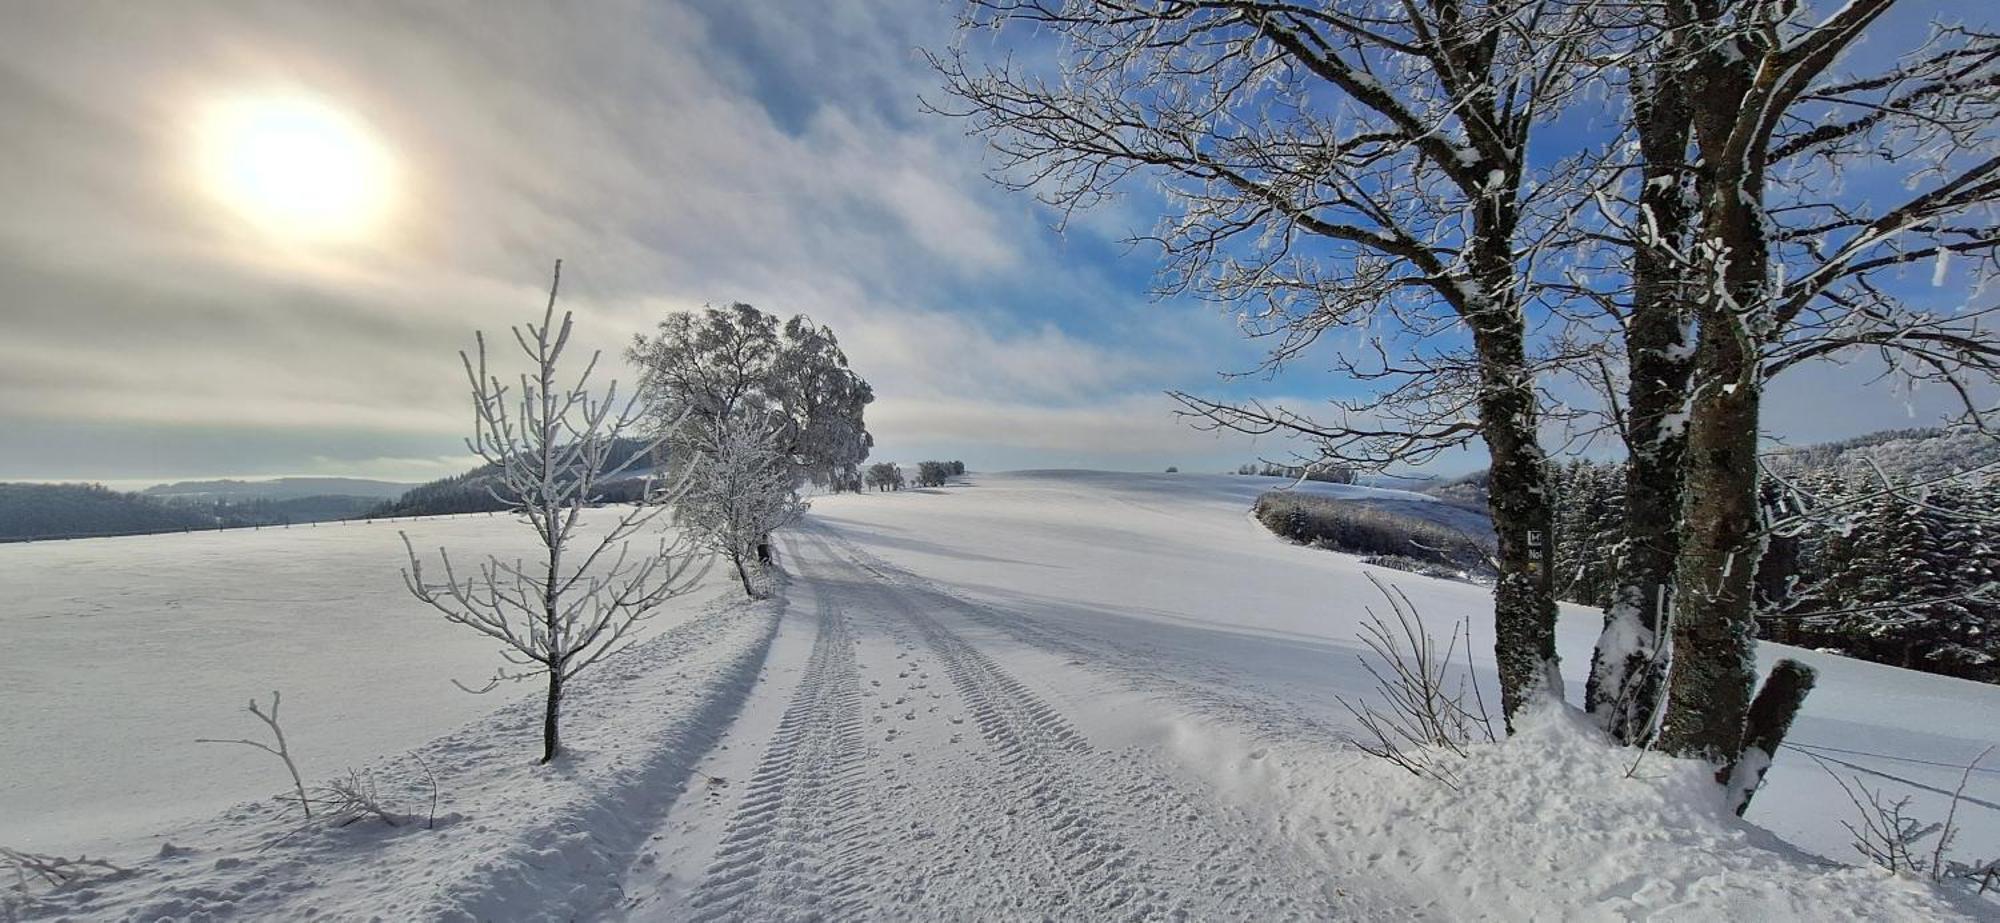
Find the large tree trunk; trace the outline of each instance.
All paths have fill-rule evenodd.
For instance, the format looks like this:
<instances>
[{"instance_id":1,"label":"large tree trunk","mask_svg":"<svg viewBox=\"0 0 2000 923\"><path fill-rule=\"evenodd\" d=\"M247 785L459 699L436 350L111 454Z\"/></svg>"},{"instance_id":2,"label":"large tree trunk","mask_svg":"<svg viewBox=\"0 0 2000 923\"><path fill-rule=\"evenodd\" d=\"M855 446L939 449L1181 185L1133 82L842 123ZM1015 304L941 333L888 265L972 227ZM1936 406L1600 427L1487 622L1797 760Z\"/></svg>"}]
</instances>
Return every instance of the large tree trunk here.
<instances>
[{"instance_id":1,"label":"large tree trunk","mask_svg":"<svg viewBox=\"0 0 2000 923\"><path fill-rule=\"evenodd\" d=\"M1758 157L1745 155L1734 131L1746 76L1725 71L1699 86L1695 127L1703 152L1701 195L1703 207L1700 256L1712 265L1698 305L1700 331L1688 436L1683 530L1672 611L1674 645L1668 711L1661 742L1668 751L1727 765L1739 752L1755 674L1755 571L1762 553L1757 458L1762 373L1758 343L1769 320L1768 244L1762 212L1762 169Z\"/></svg>"},{"instance_id":2,"label":"large tree trunk","mask_svg":"<svg viewBox=\"0 0 2000 923\"><path fill-rule=\"evenodd\" d=\"M1540 696L1561 697L1562 685L1553 636L1557 614L1550 563L1553 511L1546 460L1536 437L1537 402L1525 361L1523 338L1518 327L1501 324L1474 335L1481 355L1481 431L1490 453L1489 506L1498 542L1499 577L1495 590L1495 651L1500 681L1502 710L1509 730L1523 706Z\"/></svg>"},{"instance_id":3,"label":"large tree trunk","mask_svg":"<svg viewBox=\"0 0 2000 923\"><path fill-rule=\"evenodd\" d=\"M1553 587L1554 496L1549 482L1547 458L1538 441L1539 401L1527 356L1525 327L1512 248L1519 208L1507 190L1519 184L1518 174L1492 184L1475 213L1472 261L1477 298L1464 307L1478 356L1480 428L1490 456L1488 504L1497 540L1498 577L1495 589L1495 653L1504 722L1510 733L1522 708L1542 696L1560 700L1564 691L1554 641L1558 610Z\"/></svg>"},{"instance_id":4,"label":"large tree trunk","mask_svg":"<svg viewBox=\"0 0 2000 923\"><path fill-rule=\"evenodd\" d=\"M1759 396L1754 373L1741 373L1742 365L1751 364L1737 337L1725 331L1704 337L1704 350L1718 355L1702 364L1690 433L1685 530L1679 555L1677 588L1673 600L1673 655L1668 712L1661 744L1670 752L1727 764L1738 753L1754 677L1754 574L1759 555L1756 457Z\"/></svg>"},{"instance_id":5,"label":"large tree trunk","mask_svg":"<svg viewBox=\"0 0 2000 923\"><path fill-rule=\"evenodd\" d=\"M1684 182L1691 127L1687 89L1670 36L1636 101L1635 117L1643 160L1638 227L1645 236L1636 242L1633 258L1633 293L1626 333L1628 376L1625 427L1629 456L1625 471L1625 516L1615 584L1586 689L1586 708L1616 740L1642 745L1650 738L1665 685L1666 662L1661 655L1664 604L1672 586L1679 542L1688 395L1691 307L1683 269L1676 251L1684 249L1693 215Z\"/></svg>"}]
</instances>

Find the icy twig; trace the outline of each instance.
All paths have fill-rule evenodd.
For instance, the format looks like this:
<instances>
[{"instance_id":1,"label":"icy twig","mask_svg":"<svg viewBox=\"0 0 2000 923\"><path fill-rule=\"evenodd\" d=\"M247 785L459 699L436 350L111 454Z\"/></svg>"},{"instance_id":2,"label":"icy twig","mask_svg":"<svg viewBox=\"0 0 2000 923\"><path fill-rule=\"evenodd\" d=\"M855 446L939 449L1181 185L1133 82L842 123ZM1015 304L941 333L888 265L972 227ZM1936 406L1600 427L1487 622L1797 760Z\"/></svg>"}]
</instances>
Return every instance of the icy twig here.
<instances>
[{"instance_id":1,"label":"icy twig","mask_svg":"<svg viewBox=\"0 0 2000 923\"><path fill-rule=\"evenodd\" d=\"M14 890L25 893L31 878L40 881L49 888L60 888L86 880L116 877L132 874L132 870L103 859L93 859L86 856L67 857L27 852L0 846L0 870L14 871L16 879Z\"/></svg>"},{"instance_id":2,"label":"icy twig","mask_svg":"<svg viewBox=\"0 0 2000 923\"><path fill-rule=\"evenodd\" d=\"M312 816L310 803L300 774L290 754L278 717L280 693L274 690L268 713L260 709L256 699L249 700L247 710L270 729L276 743L275 747L262 742L248 739L196 739L197 743L231 744L247 746L272 754L283 762L294 783L297 802L309 820Z\"/></svg>"}]
</instances>

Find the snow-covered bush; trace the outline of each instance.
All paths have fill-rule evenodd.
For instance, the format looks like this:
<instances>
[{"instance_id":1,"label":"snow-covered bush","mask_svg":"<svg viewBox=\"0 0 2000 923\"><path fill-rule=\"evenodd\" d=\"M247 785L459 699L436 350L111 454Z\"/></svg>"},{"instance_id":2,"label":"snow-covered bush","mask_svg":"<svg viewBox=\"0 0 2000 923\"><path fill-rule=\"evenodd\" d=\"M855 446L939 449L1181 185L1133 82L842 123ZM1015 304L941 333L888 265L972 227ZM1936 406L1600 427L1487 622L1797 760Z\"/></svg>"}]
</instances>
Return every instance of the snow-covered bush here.
<instances>
[{"instance_id":1,"label":"snow-covered bush","mask_svg":"<svg viewBox=\"0 0 2000 923\"><path fill-rule=\"evenodd\" d=\"M1454 571L1487 574L1492 573L1486 550L1463 532L1426 520L1377 507L1315 495L1272 490L1260 496L1252 510L1259 521L1275 533L1294 541L1355 554L1395 556L1444 566Z\"/></svg>"}]
</instances>

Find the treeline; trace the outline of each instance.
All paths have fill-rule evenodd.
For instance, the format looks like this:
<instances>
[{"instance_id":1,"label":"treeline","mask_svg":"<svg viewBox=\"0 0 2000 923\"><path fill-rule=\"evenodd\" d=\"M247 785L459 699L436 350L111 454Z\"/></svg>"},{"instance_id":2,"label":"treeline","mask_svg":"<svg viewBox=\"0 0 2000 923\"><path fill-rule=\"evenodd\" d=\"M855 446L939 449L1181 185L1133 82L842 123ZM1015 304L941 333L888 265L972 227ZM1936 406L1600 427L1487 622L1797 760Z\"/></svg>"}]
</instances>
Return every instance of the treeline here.
<instances>
[{"instance_id":1,"label":"treeline","mask_svg":"<svg viewBox=\"0 0 2000 923\"><path fill-rule=\"evenodd\" d=\"M1756 569L1759 635L1766 639L1924 671L2000 683L2000 605L1993 584L2000 576L2000 526L1991 521L1991 510L2000 509L2000 480L1918 482L1901 475L1859 474L1847 469L1810 471L1765 483L1765 518L1776 525ZM1558 591L1568 601L1599 607L1609 604L1615 581L1624 490L1623 469L1615 465L1574 461L1553 469L1551 480L1556 496L1556 520L1552 548Z\"/></svg>"},{"instance_id":2,"label":"treeline","mask_svg":"<svg viewBox=\"0 0 2000 923\"><path fill-rule=\"evenodd\" d=\"M164 499L137 493L115 491L98 484L52 484L0 483L0 542L32 539L124 535L303 523L351 518L364 512L376 501L368 498L345 496L313 496L283 499Z\"/></svg>"},{"instance_id":3,"label":"treeline","mask_svg":"<svg viewBox=\"0 0 2000 923\"><path fill-rule=\"evenodd\" d=\"M1283 466L1267 462L1242 463L1234 473L1242 476L1257 475L1327 483L1346 484L1355 484L1358 476L1352 467L1335 465Z\"/></svg>"},{"instance_id":4,"label":"treeline","mask_svg":"<svg viewBox=\"0 0 2000 923\"><path fill-rule=\"evenodd\" d=\"M893 462L877 462L860 471L836 474L828 487L834 492L863 492L865 488L880 491L896 491L910 485L911 481L900 466ZM965 474L966 468L962 461L931 461L918 462L914 483L920 487L940 487L945 485L949 478Z\"/></svg>"},{"instance_id":5,"label":"treeline","mask_svg":"<svg viewBox=\"0 0 2000 923\"><path fill-rule=\"evenodd\" d=\"M147 533L213 527L192 510L172 507L157 499L131 493L117 492L97 484L48 484L0 483L0 539L15 540L43 537Z\"/></svg>"}]
</instances>

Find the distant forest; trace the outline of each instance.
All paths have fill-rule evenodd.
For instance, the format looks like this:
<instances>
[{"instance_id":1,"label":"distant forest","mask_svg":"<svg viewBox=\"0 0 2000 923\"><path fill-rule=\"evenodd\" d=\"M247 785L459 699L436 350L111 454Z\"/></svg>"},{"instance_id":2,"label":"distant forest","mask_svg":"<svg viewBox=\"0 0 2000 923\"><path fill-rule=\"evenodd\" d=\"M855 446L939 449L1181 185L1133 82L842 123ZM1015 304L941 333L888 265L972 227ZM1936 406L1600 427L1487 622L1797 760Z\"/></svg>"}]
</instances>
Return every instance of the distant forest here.
<instances>
[{"instance_id":1,"label":"distant forest","mask_svg":"<svg viewBox=\"0 0 2000 923\"><path fill-rule=\"evenodd\" d=\"M368 517L382 518L499 511L509 506L494 496L493 489L497 482L497 466L486 464L466 472L419 485L395 499L370 506L365 512ZM631 463L625 473L633 476L606 483L598 499L604 502L629 502L637 499L644 488L644 475L655 470L647 459L631 460L647 447L647 442L635 439L619 439L607 458L607 469L617 469Z\"/></svg>"},{"instance_id":2,"label":"distant forest","mask_svg":"<svg viewBox=\"0 0 2000 923\"><path fill-rule=\"evenodd\" d=\"M1766 454L1765 514L1771 523L1793 523L1772 534L1756 571L1759 635L1767 639L1893 665L1987 682L2000 682L2000 604L1993 599L2000 575L2000 526L1991 517L2000 506L2000 476L1990 469L1968 478L1940 479L2000 462L2000 442L1979 434L1947 434L1932 430L1901 430L1816 446L1777 450ZM1559 592L1570 601L1601 607L1609 604L1615 583L1618 527L1623 514L1624 471L1618 466L1577 461L1559 467L1550 481L1557 498L1554 549Z\"/></svg>"},{"instance_id":3,"label":"distant forest","mask_svg":"<svg viewBox=\"0 0 2000 923\"><path fill-rule=\"evenodd\" d=\"M50 484L0 483L0 541L140 534L313 522L352 518L362 514L377 501L371 498L343 496L312 496L286 499L212 500L166 499L138 493L117 492L96 484Z\"/></svg>"}]
</instances>

